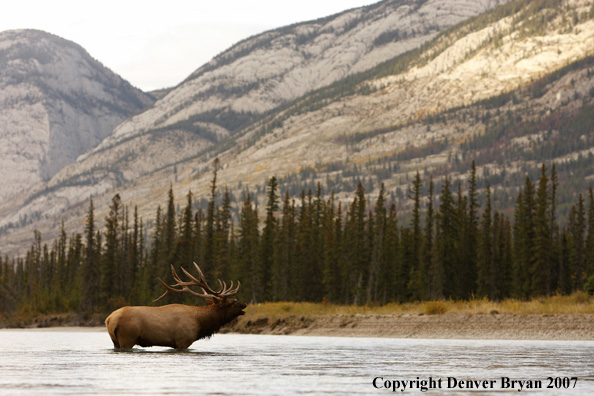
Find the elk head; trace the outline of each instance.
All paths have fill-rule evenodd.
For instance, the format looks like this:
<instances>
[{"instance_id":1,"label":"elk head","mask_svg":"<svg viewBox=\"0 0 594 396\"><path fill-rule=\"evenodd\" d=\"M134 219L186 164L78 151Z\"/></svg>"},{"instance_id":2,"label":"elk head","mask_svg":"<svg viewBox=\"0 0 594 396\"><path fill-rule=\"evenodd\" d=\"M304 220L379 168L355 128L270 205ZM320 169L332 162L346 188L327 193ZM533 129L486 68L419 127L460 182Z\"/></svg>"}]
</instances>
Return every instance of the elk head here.
<instances>
[{"instance_id":1,"label":"elk head","mask_svg":"<svg viewBox=\"0 0 594 396\"><path fill-rule=\"evenodd\" d=\"M160 278L157 279L166 290L161 296L154 300L155 303L170 294L186 293L196 297L202 298L225 313L225 318L229 318L229 322L238 316L246 314L243 310L248 305L235 299L228 299L228 297L236 295L238 292L241 284L238 280L236 288L233 288L234 284L233 280L228 288L225 282L218 279L220 289L215 292L208 284L203 273L197 264L193 262L199 276L199 280L182 267L180 268L190 281L182 281L175 270L174 266L171 265L172 274L174 279L177 283L171 286L166 283ZM202 294L191 289L190 286L196 286L202 289Z\"/></svg>"}]
</instances>

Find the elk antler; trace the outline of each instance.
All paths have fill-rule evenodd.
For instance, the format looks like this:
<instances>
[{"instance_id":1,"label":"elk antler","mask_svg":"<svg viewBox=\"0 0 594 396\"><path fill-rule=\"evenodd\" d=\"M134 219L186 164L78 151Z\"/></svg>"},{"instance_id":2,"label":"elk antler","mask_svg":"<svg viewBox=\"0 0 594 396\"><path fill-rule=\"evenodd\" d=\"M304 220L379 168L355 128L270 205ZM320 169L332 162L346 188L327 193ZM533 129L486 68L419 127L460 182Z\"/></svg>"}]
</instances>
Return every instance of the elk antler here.
<instances>
[{"instance_id":1,"label":"elk antler","mask_svg":"<svg viewBox=\"0 0 594 396\"><path fill-rule=\"evenodd\" d=\"M169 286L160 278L157 279L167 290L158 298L153 301L155 302L160 300L169 294L180 293L187 293L200 298L221 300L227 297L237 294L240 286L240 281L235 289L233 287L233 280L228 288L226 284L219 279L218 280L220 288L217 292L208 285L204 276L198 265L194 261L194 265L199 275L199 279L197 279L182 267L181 269L190 280L191 281L182 281L176 272L173 265L171 265L172 275L177 284ZM203 293L199 293L189 288L189 286L197 286L201 288Z\"/></svg>"}]
</instances>

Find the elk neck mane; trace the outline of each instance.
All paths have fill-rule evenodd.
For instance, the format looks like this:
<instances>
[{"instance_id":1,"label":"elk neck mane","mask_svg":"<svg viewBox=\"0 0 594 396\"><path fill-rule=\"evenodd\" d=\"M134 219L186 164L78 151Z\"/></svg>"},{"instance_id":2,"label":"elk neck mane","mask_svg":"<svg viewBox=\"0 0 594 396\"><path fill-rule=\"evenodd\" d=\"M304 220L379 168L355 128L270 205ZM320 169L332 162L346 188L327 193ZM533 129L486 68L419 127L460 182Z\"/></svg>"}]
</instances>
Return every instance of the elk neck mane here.
<instances>
[{"instance_id":1,"label":"elk neck mane","mask_svg":"<svg viewBox=\"0 0 594 396\"><path fill-rule=\"evenodd\" d=\"M207 306L199 306L195 307L197 314L197 319L200 325L198 336L198 339L209 338L213 336L222 326L228 322L225 310L221 310L215 305L209 305Z\"/></svg>"}]
</instances>

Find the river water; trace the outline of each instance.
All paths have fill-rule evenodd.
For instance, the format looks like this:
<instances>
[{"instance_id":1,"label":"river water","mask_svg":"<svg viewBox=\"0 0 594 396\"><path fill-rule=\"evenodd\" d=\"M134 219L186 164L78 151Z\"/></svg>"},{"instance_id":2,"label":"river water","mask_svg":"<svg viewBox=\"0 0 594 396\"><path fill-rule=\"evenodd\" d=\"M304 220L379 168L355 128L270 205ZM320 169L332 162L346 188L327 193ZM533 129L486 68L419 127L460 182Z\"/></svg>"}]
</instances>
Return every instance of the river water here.
<instances>
[{"instance_id":1,"label":"river water","mask_svg":"<svg viewBox=\"0 0 594 396\"><path fill-rule=\"evenodd\" d=\"M393 385L397 394L413 395L502 394L517 395L521 384L521 394L538 395L594 395L594 342L441 340L243 335L216 335L211 339L198 341L187 351L180 352L166 348L140 348L125 352L114 351L108 334L102 330L51 329L47 330L0 330L0 395L294 395L298 394L331 395L365 394L370 395L392 394ZM540 384L543 389L526 389ZM471 384L473 391L466 390Z\"/></svg>"}]
</instances>

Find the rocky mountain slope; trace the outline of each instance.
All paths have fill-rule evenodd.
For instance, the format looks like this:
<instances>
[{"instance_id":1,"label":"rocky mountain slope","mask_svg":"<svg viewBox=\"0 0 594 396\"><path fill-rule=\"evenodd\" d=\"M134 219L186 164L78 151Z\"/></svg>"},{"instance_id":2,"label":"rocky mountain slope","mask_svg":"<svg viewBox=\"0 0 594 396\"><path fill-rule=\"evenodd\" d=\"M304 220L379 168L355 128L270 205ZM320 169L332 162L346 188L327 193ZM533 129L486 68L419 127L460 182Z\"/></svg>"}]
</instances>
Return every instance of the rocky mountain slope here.
<instances>
[{"instance_id":1,"label":"rocky mountain slope","mask_svg":"<svg viewBox=\"0 0 594 396\"><path fill-rule=\"evenodd\" d=\"M77 157L95 146L111 133L114 127L130 116L148 107L154 101L151 97L138 90L103 66L78 45L45 32L33 30L15 30L0 33L0 133L0 177L3 187L0 191L0 202L22 192L40 181L47 181L66 165L75 161Z\"/></svg>"},{"instance_id":2,"label":"rocky mountain slope","mask_svg":"<svg viewBox=\"0 0 594 396\"><path fill-rule=\"evenodd\" d=\"M323 183L326 191L335 190L339 199L348 199L358 181L363 181L369 193L383 181L393 199L404 198L411 177L418 169L436 175L436 183L446 173L463 180L471 159L478 158L481 181L499 185L501 199L520 184L527 173L537 168L540 158L565 166L569 178L573 164L591 149L589 133L576 125L587 122L594 90L594 75L589 57L594 56L594 2L590 0L525 0L512 2L452 27L420 47L340 81L272 109L239 120L234 129L203 118L202 105L160 107L180 95L199 72L165 96L155 107L118 126L113 136L27 197L16 210L5 211L1 241L6 251L26 244L34 225L21 220L32 213L43 221L34 223L38 229L49 229L64 217L75 228L81 228L85 198L95 193L100 218L114 193L120 191L126 203L138 206L142 214L153 218L157 205L163 202L171 182L178 200L191 189L198 197L207 195L213 156L220 157L219 183L238 193L248 188L262 192L267 179L276 174L283 189L297 195L302 188L314 188L317 182ZM548 139L557 141L556 149L541 157L531 155L534 148L546 149ZM576 127L567 132L562 123L553 121L560 117ZM561 145L575 138L581 144ZM21 228L6 227L21 222ZM204 66L201 73L214 72Z\"/></svg>"},{"instance_id":3,"label":"rocky mountain slope","mask_svg":"<svg viewBox=\"0 0 594 396\"><path fill-rule=\"evenodd\" d=\"M163 167L188 160L219 142L226 139L280 106L313 90L327 85L346 76L369 69L378 64L416 47L432 38L441 30L496 5L499 1L440 0L403 2L390 0L325 18L270 31L242 41L200 68L148 110L119 125L112 134L74 166L67 169L51 182L49 187L75 179L79 184L84 175L115 171L114 175L121 182L129 181Z\"/></svg>"}]
</instances>

